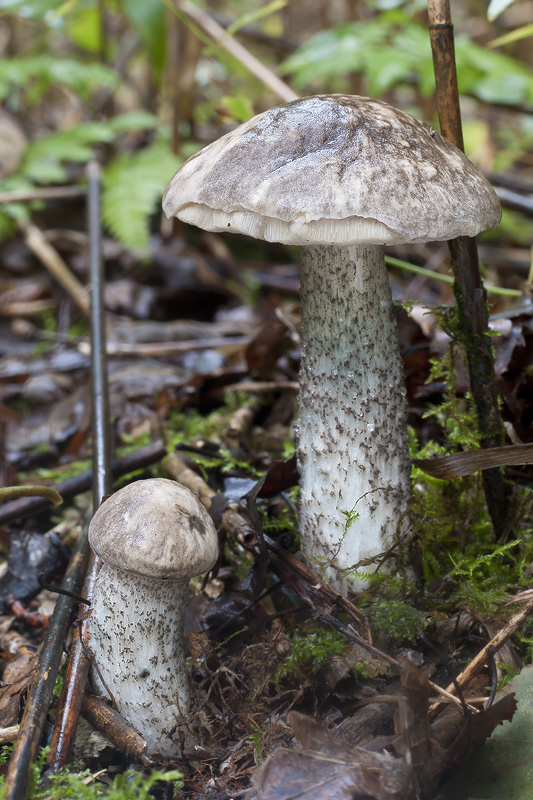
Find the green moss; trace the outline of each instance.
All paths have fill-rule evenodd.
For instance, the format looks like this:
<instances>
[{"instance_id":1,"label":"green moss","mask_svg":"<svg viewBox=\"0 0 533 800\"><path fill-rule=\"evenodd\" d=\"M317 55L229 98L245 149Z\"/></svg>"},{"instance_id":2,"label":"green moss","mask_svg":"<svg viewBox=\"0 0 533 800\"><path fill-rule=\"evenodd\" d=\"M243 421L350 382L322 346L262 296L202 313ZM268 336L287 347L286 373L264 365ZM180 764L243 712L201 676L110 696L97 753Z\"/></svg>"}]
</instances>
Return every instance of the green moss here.
<instances>
[{"instance_id":1,"label":"green moss","mask_svg":"<svg viewBox=\"0 0 533 800\"><path fill-rule=\"evenodd\" d=\"M49 748L42 748L38 758L32 766L29 790L26 796L30 800L43 800L47 798L51 800L65 800L71 798L78 800L96 800L102 796L109 800L130 800L134 798L138 800L152 800L151 790L157 782L167 783L177 789L182 787L182 774L176 770L154 770L147 774L130 769L115 776L109 785L92 781L91 776L91 771L87 769L76 772L67 769L51 777L44 787L38 784L41 772L44 767ZM5 785L0 785L0 800L5 797Z\"/></svg>"},{"instance_id":2,"label":"green moss","mask_svg":"<svg viewBox=\"0 0 533 800\"><path fill-rule=\"evenodd\" d=\"M335 655L342 655L346 642L345 637L336 631L330 630L316 630L295 635L291 643L290 651L276 671L274 680L277 686L280 681L296 672L309 676L315 673L324 661Z\"/></svg>"},{"instance_id":3,"label":"green moss","mask_svg":"<svg viewBox=\"0 0 533 800\"><path fill-rule=\"evenodd\" d=\"M384 646L398 646L402 644L416 644L418 638L424 627L424 613L411 606L401 600L389 600L374 603L370 609L370 615L373 637Z\"/></svg>"}]
</instances>

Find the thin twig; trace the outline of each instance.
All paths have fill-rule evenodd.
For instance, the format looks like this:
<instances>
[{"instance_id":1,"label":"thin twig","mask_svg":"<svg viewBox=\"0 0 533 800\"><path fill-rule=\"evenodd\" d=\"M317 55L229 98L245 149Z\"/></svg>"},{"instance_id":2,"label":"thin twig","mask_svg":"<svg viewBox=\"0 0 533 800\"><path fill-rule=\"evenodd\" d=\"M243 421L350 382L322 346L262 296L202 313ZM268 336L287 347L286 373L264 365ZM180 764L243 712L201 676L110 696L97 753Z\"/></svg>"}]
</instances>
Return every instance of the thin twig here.
<instances>
[{"instance_id":1,"label":"thin twig","mask_svg":"<svg viewBox=\"0 0 533 800\"><path fill-rule=\"evenodd\" d=\"M223 351L229 349L233 350L247 346L252 338L248 336L230 336L226 337L212 337L187 341L130 343L126 342L108 342L106 346L107 355L111 357L119 356L156 357L163 357L195 351L201 351L207 349L214 349ZM91 355L91 346L86 342L81 342L78 347L79 351L84 355Z\"/></svg>"},{"instance_id":2,"label":"thin twig","mask_svg":"<svg viewBox=\"0 0 533 800\"><path fill-rule=\"evenodd\" d=\"M68 293L79 308L87 315L89 314L89 297L84 287L73 274L63 259L38 227L25 219L19 219L17 224L23 235L24 241L50 273Z\"/></svg>"},{"instance_id":3,"label":"thin twig","mask_svg":"<svg viewBox=\"0 0 533 800\"><path fill-rule=\"evenodd\" d=\"M40 200L59 200L83 197L86 193L86 189L81 186L65 186L61 187L52 187L39 189L35 188L28 190L16 190L4 192L0 192L0 204L14 203L19 202L28 202Z\"/></svg>"},{"instance_id":4,"label":"thin twig","mask_svg":"<svg viewBox=\"0 0 533 800\"><path fill-rule=\"evenodd\" d=\"M5 783L5 800L24 800L31 775L31 763L35 759L44 728L54 686L61 661L64 643L70 623L74 601L70 596L62 595L57 599L41 651L38 666L29 693L14 750L8 766ZM75 593L80 591L82 579L86 569L88 554L87 529L83 530L61 587Z\"/></svg>"},{"instance_id":5,"label":"thin twig","mask_svg":"<svg viewBox=\"0 0 533 800\"><path fill-rule=\"evenodd\" d=\"M88 165L88 221L90 252L91 299L91 341L92 357L91 384L93 415L92 435L93 439L93 511L97 510L103 498L111 492L111 450L109 430L109 399L106 350L106 333L101 246L100 197L100 174L98 165L94 162ZM72 749L89 669L89 660L83 644L83 622L77 628L73 639L62 692L47 761L50 770L56 772L67 764ZM91 555L82 594L86 599L91 600L94 583L100 566L99 559Z\"/></svg>"},{"instance_id":6,"label":"thin twig","mask_svg":"<svg viewBox=\"0 0 533 800\"><path fill-rule=\"evenodd\" d=\"M501 630L485 645L468 665L456 678L456 682L460 687L464 687L469 680L473 677L486 662L490 654L498 651L520 627L533 612L533 599L531 599L521 610L517 612ZM455 687L451 683L446 690L453 694ZM434 712L438 707L438 702L430 707L430 712Z\"/></svg>"},{"instance_id":7,"label":"thin twig","mask_svg":"<svg viewBox=\"0 0 533 800\"><path fill-rule=\"evenodd\" d=\"M203 30L213 41L217 45L225 49L244 66L252 74L261 81L266 88L278 96L282 101L287 102L298 99L298 95L283 81L254 56L233 37L208 14L197 6L186 0L177 0L175 7L184 14Z\"/></svg>"}]
</instances>

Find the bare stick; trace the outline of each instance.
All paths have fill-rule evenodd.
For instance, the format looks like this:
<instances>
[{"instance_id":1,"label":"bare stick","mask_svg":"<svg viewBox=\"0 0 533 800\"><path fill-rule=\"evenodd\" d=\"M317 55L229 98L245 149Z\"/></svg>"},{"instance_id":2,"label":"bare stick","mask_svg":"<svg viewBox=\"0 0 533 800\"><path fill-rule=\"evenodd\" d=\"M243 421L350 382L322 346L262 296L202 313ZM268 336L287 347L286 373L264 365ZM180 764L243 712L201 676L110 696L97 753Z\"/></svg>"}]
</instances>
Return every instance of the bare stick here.
<instances>
[{"instance_id":1,"label":"bare stick","mask_svg":"<svg viewBox=\"0 0 533 800\"><path fill-rule=\"evenodd\" d=\"M136 470L144 468L161 460L168 453L165 445L160 442L156 442L146 447L115 460L112 465L112 473L114 478L120 477ZM35 497L28 497L8 502L0 507L0 524L5 524L40 512L50 507L52 501L47 498ZM91 488L92 482L92 472L87 470L74 477L54 485L54 489L62 496L63 500L67 500Z\"/></svg>"},{"instance_id":2,"label":"bare stick","mask_svg":"<svg viewBox=\"0 0 533 800\"><path fill-rule=\"evenodd\" d=\"M52 187L39 189L35 188L30 190L16 190L4 192L0 192L0 204L20 202L29 202L37 200L61 200L84 196L86 192L85 188L81 186L64 186L62 187Z\"/></svg>"},{"instance_id":3,"label":"bare stick","mask_svg":"<svg viewBox=\"0 0 533 800\"><path fill-rule=\"evenodd\" d=\"M102 699L88 694L83 699L81 708L83 716L97 729L103 732L121 752L128 756L130 762L149 763L146 753L147 745L142 736L113 709L108 706Z\"/></svg>"},{"instance_id":4,"label":"bare stick","mask_svg":"<svg viewBox=\"0 0 533 800\"><path fill-rule=\"evenodd\" d=\"M35 759L45 724L55 682L63 653L64 642L70 623L71 615L75 602L69 595L59 595L41 651L37 670L31 685L14 750L9 763L5 783L5 800L24 800L31 775L31 763ZM88 552L87 531L85 529L78 543L77 551L73 556L61 588L79 595L82 577L86 568Z\"/></svg>"},{"instance_id":5,"label":"bare stick","mask_svg":"<svg viewBox=\"0 0 533 800\"><path fill-rule=\"evenodd\" d=\"M493 652L499 650L521 626L533 612L533 598L525 606L512 617L509 621L479 652L463 671L456 677L456 683L461 687L465 685L478 671L486 662L490 651ZM455 690L454 684L450 684L445 691L453 694ZM430 708L430 712L438 708L438 702Z\"/></svg>"},{"instance_id":6,"label":"bare stick","mask_svg":"<svg viewBox=\"0 0 533 800\"><path fill-rule=\"evenodd\" d=\"M111 457L109 426L109 399L107 375L105 311L103 301L103 272L101 252L100 197L100 177L98 165L92 162L88 167L88 222L90 249L91 300L91 339L92 355L91 386L93 414L92 434L93 438L93 512L98 508L104 496L111 492ZM68 665L47 761L51 771L58 771L68 762L74 739L89 668L89 661L82 642L83 624L77 628L71 648ZM98 559L91 555L82 595L90 600L100 564Z\"/></svg>"},{"instance_id":7,"label":"bare stick","mask_svg":"<svg viewBox=\"0 0 533 800\"><path fill-rule=\"evenodd\" d=\"M282 101L287 102L298 99L298 95L284 82L246 49L209 15L197 6L186 0L177 0L176 7L195 23L219 46L225 49L244 66L251 73L262 82L267 89L277 95Z\"/></svg>"},{"instance_id":8,"label":"bare stick","mask_svg":"<svg viewBox=\"0 0 533 800\"><path fill-rule=\"evenodd\" d=\"M89 315L89 300L86 290L74 275L56 250L50 243L39 228L26 220L19 220L17 224L23 235L24 241L46 268L68 293L84 314Z\"/></svg>"},{"instance_id":9,"label":"bare stick","mask_svg":"<svg viewBox=\"0 0 533 800\"><path fill-rule=\"evenodd\" d=\"M498 405L498 395L494 371L494 358L488 334L488 318L486 294L480 275L476 244L474 239L463 237L449 242L459 327L458 336L463 345L466 355L472 393L477 414L482 447L497 447L501 445L504 435L504 428ZM439 118L442 134L459 148L464 151L455 60L454 39L449 0L428 0L429 28L433 57ZM507 531L510 491L498 469L491 469L483 472L483 485L488 508L496 535L501 538Z\"/></svg>"}]
</instances>

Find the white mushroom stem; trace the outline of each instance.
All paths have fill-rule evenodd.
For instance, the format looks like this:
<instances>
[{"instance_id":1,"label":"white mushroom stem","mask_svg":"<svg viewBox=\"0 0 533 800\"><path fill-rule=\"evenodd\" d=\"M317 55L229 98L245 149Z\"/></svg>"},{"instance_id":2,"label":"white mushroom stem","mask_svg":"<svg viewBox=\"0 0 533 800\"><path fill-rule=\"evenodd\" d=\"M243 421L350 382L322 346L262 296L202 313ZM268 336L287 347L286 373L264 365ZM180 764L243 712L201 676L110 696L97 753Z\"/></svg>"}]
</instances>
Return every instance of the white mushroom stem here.
<instances>
[{"instance_id":1,"label":"white mushroom stem","mask_svg":"<svg viewBox=\"0 0 533 800\"><path fill-rule=\"evenodd\" d=\"M300 525L303 551L312 563L323 565L329 578L335 581L341 572L342 589L361 587L364 583L344 573L361 560L376 555L392 544L396 536L407 530L409 498L411 494L410 465L406 435L406 393L391 294L382 248L378 245L341 246L303 247L301 276L302 350L300 375L298 460L301 477ZM348 526L346 513L358 517Z\"/></svg>"},{"instance_id":2,"label":"white mushroom stem","mask_svg":"<svg viewBox=\"0 0 533 800\"><path fill-rule=\"evenodd\" d=\"M105 686L112 694L121 715L142 734L148 745L147 755L160 754L168 758L179 756L183 722L187 714L189 691L183 640L185 603L187 594L188 580L156 580L125 572L104 563L96 580L91 607L88 632L88 644ZM92 670L94 681L101 692L107 694L96 670Z\"/></svg>"}]
</instances>

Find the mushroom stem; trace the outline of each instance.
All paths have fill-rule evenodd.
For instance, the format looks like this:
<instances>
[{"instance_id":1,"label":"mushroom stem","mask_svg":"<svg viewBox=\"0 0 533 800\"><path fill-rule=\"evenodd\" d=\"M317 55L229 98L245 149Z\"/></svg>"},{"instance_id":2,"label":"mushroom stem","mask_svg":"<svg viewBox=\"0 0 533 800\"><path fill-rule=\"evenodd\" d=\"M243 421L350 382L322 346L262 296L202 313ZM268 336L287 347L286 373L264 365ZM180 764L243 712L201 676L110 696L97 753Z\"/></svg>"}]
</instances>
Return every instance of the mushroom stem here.
<instances>
[{"instance_id":1,"label":"mushroom stem","mask_svg":"<svg viewBox=\"0 0 533 800\"><path fill-rule=\"evenodd\" d=\"M362 588L366 582L350 577L346 571L363 559L374 556L390 546L396 536L407 530L409 501L411 496L410 465L406 434L406 393L391 294L382 247L378 245L322 246L303 247L301 278L302 350L300 374L298 459L301 476L300 525L303 552L312 563L323 565L330 580L341 579L342 590ZM351 525L345 512L358 516Z\"/></svg>"},{"instance_id":2,"label":"mushroom stem","mask_svg":"<svg viewBox=\"0 0 533 800\"><path fill-rule=\"evenodd\" d=\"M118 710L143 736L147 744L147 755L159 754L169 758L178 756L180 751L181 728L188 709L189 691L183 645L184 617L188 580L157 580L126 572L104 563L97 577L91 607L88 644L98 668L92 680L103 694L112 693Z\"/></svg>"}]
</instances>

